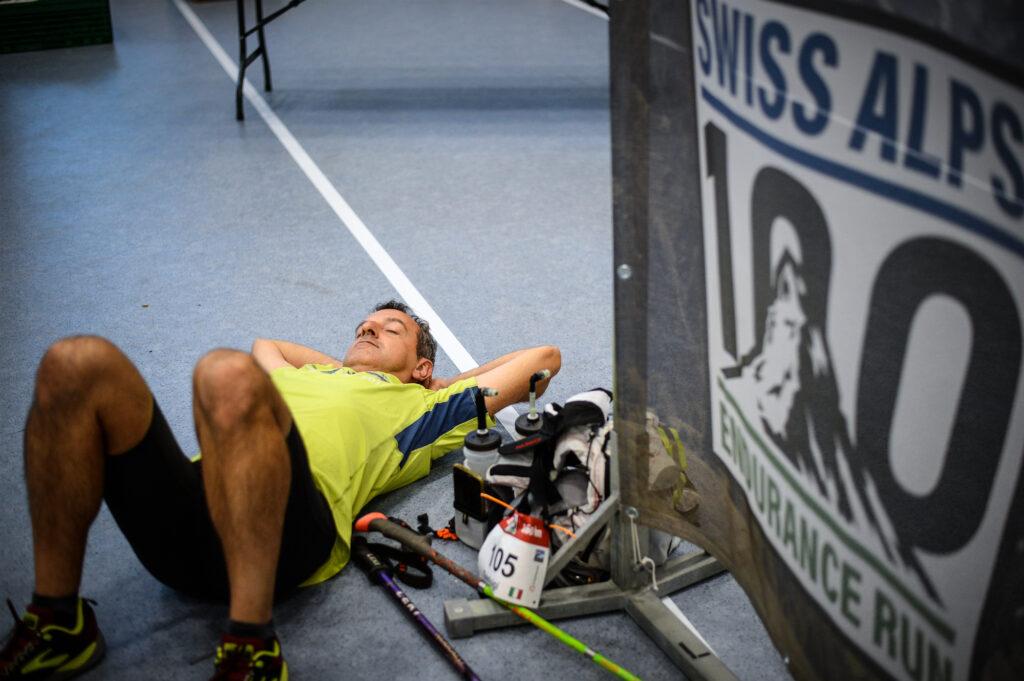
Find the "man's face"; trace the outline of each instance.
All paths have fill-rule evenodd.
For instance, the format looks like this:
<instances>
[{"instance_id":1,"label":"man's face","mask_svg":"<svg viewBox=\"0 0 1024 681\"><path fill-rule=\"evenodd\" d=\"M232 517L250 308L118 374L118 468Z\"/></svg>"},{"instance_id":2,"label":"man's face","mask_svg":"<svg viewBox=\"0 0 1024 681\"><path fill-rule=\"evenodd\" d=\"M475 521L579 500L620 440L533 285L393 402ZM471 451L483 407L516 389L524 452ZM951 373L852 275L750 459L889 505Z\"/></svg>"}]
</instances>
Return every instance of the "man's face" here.
<instances>
[{"instance_id":1,"label":"man's face","mask_svg":"<svg viewBox=\"0 0 1024 681\"><path fill-rule=\"evenodd\" d=\"M397 310L385 309L370 314L357 327L354 341L348 349L343 360L343 365L358 371L381 371L393 374L406 383L412 382L423 383L429 381L432 371L432 363L428 360L417 356L418 327L409 315Z\"/></svg>"}]
</instances>

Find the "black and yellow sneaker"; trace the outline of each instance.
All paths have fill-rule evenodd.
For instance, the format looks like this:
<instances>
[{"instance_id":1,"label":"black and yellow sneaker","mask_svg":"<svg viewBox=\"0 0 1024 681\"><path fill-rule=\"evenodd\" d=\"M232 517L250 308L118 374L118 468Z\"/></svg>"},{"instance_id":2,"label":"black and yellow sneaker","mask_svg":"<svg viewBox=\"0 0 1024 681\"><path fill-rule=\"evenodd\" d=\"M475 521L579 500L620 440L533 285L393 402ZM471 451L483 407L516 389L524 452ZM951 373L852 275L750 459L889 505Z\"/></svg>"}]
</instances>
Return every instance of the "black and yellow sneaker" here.
<instances>
[{"instance_id":1,"label":"black and yellow sneaker","mask_svg":"<svg viewBox=\"0 0 1024 681\"><path fill-rule=\"evenodd\" d=\"M58 625L54 612L31 605L20 619L12 602L7 602L16 623L0 654L0 679L41 680L55 681L69 679L86 671L100 662L105 652L105 645L103 637L97 626L93 611L86 599L79 599L74 623L69 627Z\"/></svg>"},{"instance_id":2,"label":"black and yellow sneaker","mask_svg":"<svg viewBox=\"0 0 1024 681\"><path fill-rule=\"evenodd\" d=\"M210 681L288 681L288 668L282 654L280 645L276 636L267 639L253 638L245 638L224 634L216 650L215 672Z\"/></svg>"}]
</instances>

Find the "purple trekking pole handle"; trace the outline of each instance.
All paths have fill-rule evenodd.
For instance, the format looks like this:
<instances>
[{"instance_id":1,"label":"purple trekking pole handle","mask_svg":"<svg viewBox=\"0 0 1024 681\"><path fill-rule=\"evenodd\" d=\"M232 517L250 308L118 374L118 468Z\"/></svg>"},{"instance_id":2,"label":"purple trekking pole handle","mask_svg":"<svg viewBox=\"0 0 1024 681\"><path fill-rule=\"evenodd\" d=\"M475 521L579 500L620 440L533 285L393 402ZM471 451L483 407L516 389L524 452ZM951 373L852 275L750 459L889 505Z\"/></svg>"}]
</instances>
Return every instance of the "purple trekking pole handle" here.
<instances>
[{"instance_id":1,"label":"purple trekking pole handle","mask_svg":"<svg viewBox=\"0 0 1024 681\"><path fill-rule=\"evenodd\" d=\"M480 681L480 679L450 643L415 605L398 585L393 578L385 572L379 572L376 577L393 595L399 602L405 610L421 627L425 634L431 638L435 644L443 653L464 678L470 681Z\"/></svg>"},{"instance_id":2,"label":"purple trekking pole handle","mask_svg":"<svg viewBox=\"0 0 1024 681\"><path fill-rule=\"evenodd\" d=\"M464 679L471 681L482 681L454 648L450 642L442 635L404 592L390 574L389 569L372 550L364 539L360 537L353 541L352 556L355 561L367 574L370 578L385 587L399 603L408 616L420 626L420 630L429 638Z\"/></svg>"}]
</instances>

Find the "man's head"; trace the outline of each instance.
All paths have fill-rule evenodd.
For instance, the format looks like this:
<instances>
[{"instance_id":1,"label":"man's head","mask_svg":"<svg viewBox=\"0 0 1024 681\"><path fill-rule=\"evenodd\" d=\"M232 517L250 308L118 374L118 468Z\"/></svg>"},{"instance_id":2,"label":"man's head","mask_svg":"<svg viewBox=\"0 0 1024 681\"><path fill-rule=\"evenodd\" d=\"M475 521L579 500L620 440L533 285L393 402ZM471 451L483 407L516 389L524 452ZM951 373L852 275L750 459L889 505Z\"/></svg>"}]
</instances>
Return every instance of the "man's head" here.
<instances>
[{"instance_id":1,"label":"man's head","mask_svg":"<svg viewBox=\"0 0 1024 681\"><path fill-rule=\"evenodd\" d=\"M343 361L344 366L360 371L383 371L397 376L402 382L428 384L431 380L437 344L430 332L428 323L414 314L409 307L398 301L390 300L376 306L372 311L356 328L355 340L348 349Z\"/></svg>"}]
</instances>

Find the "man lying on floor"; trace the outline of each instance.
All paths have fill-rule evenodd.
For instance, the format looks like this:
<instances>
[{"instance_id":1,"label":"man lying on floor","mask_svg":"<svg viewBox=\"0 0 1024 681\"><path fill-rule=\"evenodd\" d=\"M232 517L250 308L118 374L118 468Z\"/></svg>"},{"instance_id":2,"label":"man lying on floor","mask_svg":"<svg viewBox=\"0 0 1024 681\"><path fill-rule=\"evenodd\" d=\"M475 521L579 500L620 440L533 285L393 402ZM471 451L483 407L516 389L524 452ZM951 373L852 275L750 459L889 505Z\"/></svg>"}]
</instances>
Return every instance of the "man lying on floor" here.
<instances>
[{"instance_id":1,"label":"man lying on floor","mask_svg":"<svg viewBox=\"0 0 1024 681\"><path fill-rule=\"evenodd\" d=\"M458 446L475 424L474 386L485 385L500 391L485 401L490 414L527 397L529 376L541 369L560 370L559 349L548 346L519 350L448 380L432 377L436 345L427 325L400 302L389 301L376 307L357 327L354 340L342 361L301 345L277 340L255 340L251 353L216 349L197 362L193 382L194 417L202 458L192 463L183 455L139 371L112 343L94 336L60 340L48 350L39 366L33 403L26 423L24 453L34 552L35 588L32 601L0 654L0 678L69 678L97 664L105 650L92 608L78 596L88 530L104 500L144 567L164 584L188 594L229 601L229 622L217 650L214 679L287 679L287 670L271 621L273 601L298 587L327 580L346 564L354 515L373 497L425 477L433 459Z\"/></svg>"}]
</instances>

